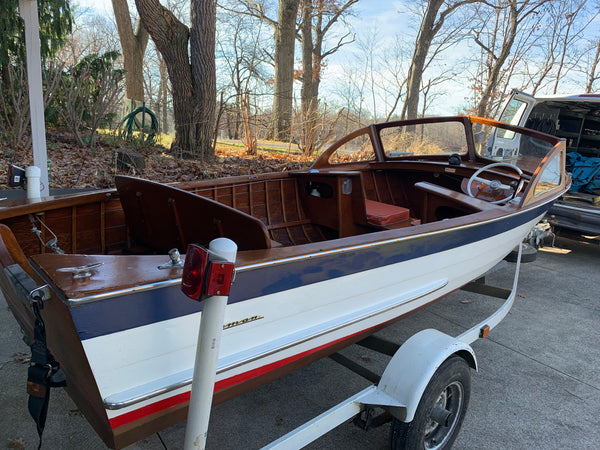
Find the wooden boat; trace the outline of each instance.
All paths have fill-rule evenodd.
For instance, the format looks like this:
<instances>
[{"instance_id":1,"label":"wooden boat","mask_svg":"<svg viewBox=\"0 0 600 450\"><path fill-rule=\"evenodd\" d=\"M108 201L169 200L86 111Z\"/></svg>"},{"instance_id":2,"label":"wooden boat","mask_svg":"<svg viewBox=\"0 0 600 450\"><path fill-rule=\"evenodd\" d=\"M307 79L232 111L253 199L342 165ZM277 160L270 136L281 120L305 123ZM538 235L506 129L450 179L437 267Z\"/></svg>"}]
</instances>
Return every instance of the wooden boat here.
<instances>
[{"instance_id":1,"label":"wooden boat","mask_svg":"<svg viewBox=\"0 0 600 450\"><path fill-rule=\"evenodd\" d=\"M202 303L191 301L181 291L181 266L171 262L167 254L174 247L183 253L190 243L206 245L215 237L227 236L238 244L235 281L231 287L218 365L214 402L222 402L356 342L482 275L518 245L570 183L565 173L565 142L555 137L482 118L461 116L376 124L361 129L333 144L308 170L165 185L128 177L116 177L117 189L5 203L0 207L0 261L5 268L0 279L5 298L26 335L32 336L33 320L27 295L21 295L17 273L22 270L37 285L49 284L52 292L41 313L47 325L48 345L67 375L69 393L108 447L122 447L186 418ZM500 161L485 158L494 127L504 139L519 139L519 151Z\"/></svg>"}]
</instances>

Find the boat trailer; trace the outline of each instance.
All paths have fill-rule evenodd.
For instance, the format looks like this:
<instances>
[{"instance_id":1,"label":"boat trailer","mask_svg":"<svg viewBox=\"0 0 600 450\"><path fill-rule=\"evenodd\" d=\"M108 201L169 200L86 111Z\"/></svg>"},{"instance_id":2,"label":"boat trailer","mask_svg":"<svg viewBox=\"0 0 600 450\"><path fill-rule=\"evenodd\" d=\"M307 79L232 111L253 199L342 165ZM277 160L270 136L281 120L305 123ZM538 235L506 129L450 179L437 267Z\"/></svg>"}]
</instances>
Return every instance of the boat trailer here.
<instances>
[{"instance_id":1,"label":"boat trailer","mask_svg":"<svg viewBox=\"0 0 600 450\"><path fill-rule=\"evenodd\" d=\"M392 357L381 376L338 353L331 355L331 359L373 383L373 384L267 445L263 449L297 449L305 446L342 424L351 420L363 429L375 428L392 420L390 439L392 449L417 448L449 449L459 432L466 412L470 395L470 369L477 369L476 355L470 344L479 339L487 337L490 331L503 320L510 310L515 300L521 260L522 248L521 244L518 249L512 288L506 289L486 284L484 276L462 287L464 291L504 299L503 304L487 318L455 337L434 329L425 329L413 335L401 345L383 339L372 335L356 344ZM205 447L213 382L203 370L202 387L193 382L184 448L188 450ZM206 368L206 358L212 358L216 364L221 327L216 326L212 328L217 335L199 336L198 355L205 361L195 366ZM215 297L221 306L211 307L217 320L223 320L220 308L224 309L226 301L223 296L205 297L204 301L211 302ZM228 246L228 254L221 261L235 259L235 252ZM211 245L211 255L218 255L219 251L213 250ZM384 411L375 416L376 408Z\"/></svg>"}]
</instances>

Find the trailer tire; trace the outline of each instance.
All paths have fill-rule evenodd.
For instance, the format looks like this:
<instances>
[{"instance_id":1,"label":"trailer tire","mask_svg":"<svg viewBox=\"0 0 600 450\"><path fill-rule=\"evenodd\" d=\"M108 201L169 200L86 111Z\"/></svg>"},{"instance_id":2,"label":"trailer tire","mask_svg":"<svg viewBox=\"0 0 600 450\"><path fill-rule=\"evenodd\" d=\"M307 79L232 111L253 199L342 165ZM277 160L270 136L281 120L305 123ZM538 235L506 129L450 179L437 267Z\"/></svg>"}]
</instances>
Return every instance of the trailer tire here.
<instances>
[{"instance_id":1,"label":"trailer tire","mask_svg":"<svg viewBox=\"0 0 600 450\"><path fill-rule=\"evenodd\" d=\"M457 436L465 416L470 396L470 388L471 382L469 365L462 357L454 355L446 360L436 371L429 382L422 396L412 421L408 423L393 418L390 434L390 445L393 450L408 449L433 449L437 450L450 449Z\"/></svg>"}]
</instances>

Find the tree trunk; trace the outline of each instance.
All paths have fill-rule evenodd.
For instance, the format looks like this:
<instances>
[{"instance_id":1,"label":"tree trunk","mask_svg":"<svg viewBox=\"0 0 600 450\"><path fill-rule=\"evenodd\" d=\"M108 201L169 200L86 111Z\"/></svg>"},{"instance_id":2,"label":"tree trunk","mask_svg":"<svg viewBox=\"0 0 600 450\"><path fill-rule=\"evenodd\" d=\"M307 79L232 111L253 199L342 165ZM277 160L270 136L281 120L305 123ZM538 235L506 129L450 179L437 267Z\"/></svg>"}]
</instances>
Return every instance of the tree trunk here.
<instances>
[{"instance_id":1,"label":"tree trunk","mask_svg":"<svg viewBox=\"0 0 600 450\"><path fill-rule=\"evenodd\" d=\"M421 23L419 33L415 42L415 47L407 79L407 88L405 101L401 116L402 119L412 119L417 118L418 112L419 97L423 72L427 56L433 39L442 24L436 24L436 19L439 11L445 0L429 0L425 14Z\"/></svg>"},{"instance_id":2,"label":"tree trunk","mask_svg":"<svg viewBox=\"0 0 600 450\"><path fill-rule=\"evenodd\" d=\"M142 25L140 21L136 32L134 34L127 0L112 0L114 14L122 50L124 68L126 72L125 79L126 98L131 99L137 102L144 102L143 60L148 41L148 33Z\"/></svg>"},{"instance_id":3,"label":"tree trunk","mask_svg":"<svg viewBox=\"0 0 600 450\"><path fill-rule=\"evenodd\" d=\"M316 105L317 99L313 97L314 92L313 87L314 80L313 63L312 11L312 0L303 0L302 9L302 65L303 69L302 74L301 104L302 136L302 149L304 154L311 155L315 146L315 134L314 136Z\"/></svg>"},{"instance_id":4,"label":"tree trunk","mask_svg":"<svg viewBox=\"0 0 600 450\"><path fill-rule=\"evenodd\" d=\"M302 43L302 76L301 105L303 120L307 117L310 107L313 90L312 88L313 82L313 50L312 27L312 0L303 0L302 9L302 25L301 29Z\"/></svg>"},{"instance_id":5,"label":"tree trunk","mask_svg":"<svg viewBox=\"0 0 600 450\"><path fill-rule=\"evenodd\" d=\"M596 46L596 52L590 70L585 92L588 93L593 93L593 84L598 78L596 74L597 66L600 60L600 39L599 39Z\"/></svg>"},{"instance_id":6,"label":"tree trunk","mask_svg":"<svg viewBox=\"0 0 600 450\"><path fill-rule=\"evenodd\" d=\"M293 104L294 58L294 53L296 33L296 17L300 0L279 0L278 22L274 32L275 46L275 78L273 112L271 128L274 140L288 141L291 137L291 128Z\"/></svg>"},{"instance_id":7,"label":"tree trunk","mask_svg":"<svg viewBox=\"0 0 600 450\"><path fill-rule=\"evenodd\" d=\"M160 115L160 129L162 133L168 133L169 128L168 125L168 77L166 65L163 58L159 54L159 69L160 77L158 99L159 111L157 111L157 115Z\"/></svg>"},{"instance_id":8,"label":"tree trunk","mask_svg":"<svg viewBox=\"0 0 600 450\"><path fill-rule=\"evenodd\" d=\"M167 9L162 6L158 0L135 0L137 8L144 26L148 31L164 59L171 82L175 125L175 138L171 148L172 152L183 157L204 159L214 157L214 150L212 146L212 132L214 125L214 116L216 97L210 93L215 91L210 73L211 67L206 70L195 68L191 65L188 53L189 29L183 24ZM197 64L212 54L214 59L214 27L209 24L214 19L214 3L210 0L192 0L192 21L200 19L200 25L194 24L196 28L192 50L192 63ZM201 44L203 35L207 35L207 47L204 51L198 48ZM198 18L205 12L213 18ZM210 77L206 82L201 78L205 74ZM214 60L211 68L214 70ZM206 111L200 112L205 107Z\"/></svg>"},{"instance_id":9,"label":"tree trunk","mask_svg":"<svg viewBox=\"0 0 600 450\"><path fill-rule=\"evenodd\" d=\"M198 120L195 124L195 135L198 142L200 153L203 159L214 156L213 143L215 132L216 85L215 48L216 20L216 2L212 0L192 0L191 4L190 29L190 45L192 80L196 98L196 113Z\"/></svg>"},{"instance_id":10,"label":"tree trunk","mask_svg":"<svg viewBox=\"0 0 600 450\"><path fill-rule=\"evenodd\" d=\"M486 85L481 94L481 99L477 108L477 115L481 117L486 117L489 113L490 100L492 97L493 92L497 85L501 70L510 53L516 37L518 23L518 11L516 1L509 1L509 25L507 35L503 41L500 53L497 57L494 55L490 55L489 60L492 61ZM499 10L496 14L500 14Z\"/></svg>"}]
</instances>

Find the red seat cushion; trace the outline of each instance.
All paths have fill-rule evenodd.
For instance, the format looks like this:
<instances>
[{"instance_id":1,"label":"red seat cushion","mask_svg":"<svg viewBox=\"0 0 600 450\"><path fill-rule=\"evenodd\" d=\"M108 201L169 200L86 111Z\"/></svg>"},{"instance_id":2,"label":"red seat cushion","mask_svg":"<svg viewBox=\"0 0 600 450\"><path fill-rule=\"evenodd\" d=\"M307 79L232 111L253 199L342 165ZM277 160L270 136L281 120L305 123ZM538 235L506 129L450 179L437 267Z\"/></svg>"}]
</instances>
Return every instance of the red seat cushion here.
<instances>
[{"instance_id":1,"label":"red seat cushion","mask_svg":"<svg viewBox=\"0 0 600 450\"><path fill-rule=\"evenodd\" d=\"M383 226L394 223L409 220L409 209L393 205L370 200L365 200L366 213L368 222L377 225Z\"/></svg>"}]
</instances>

